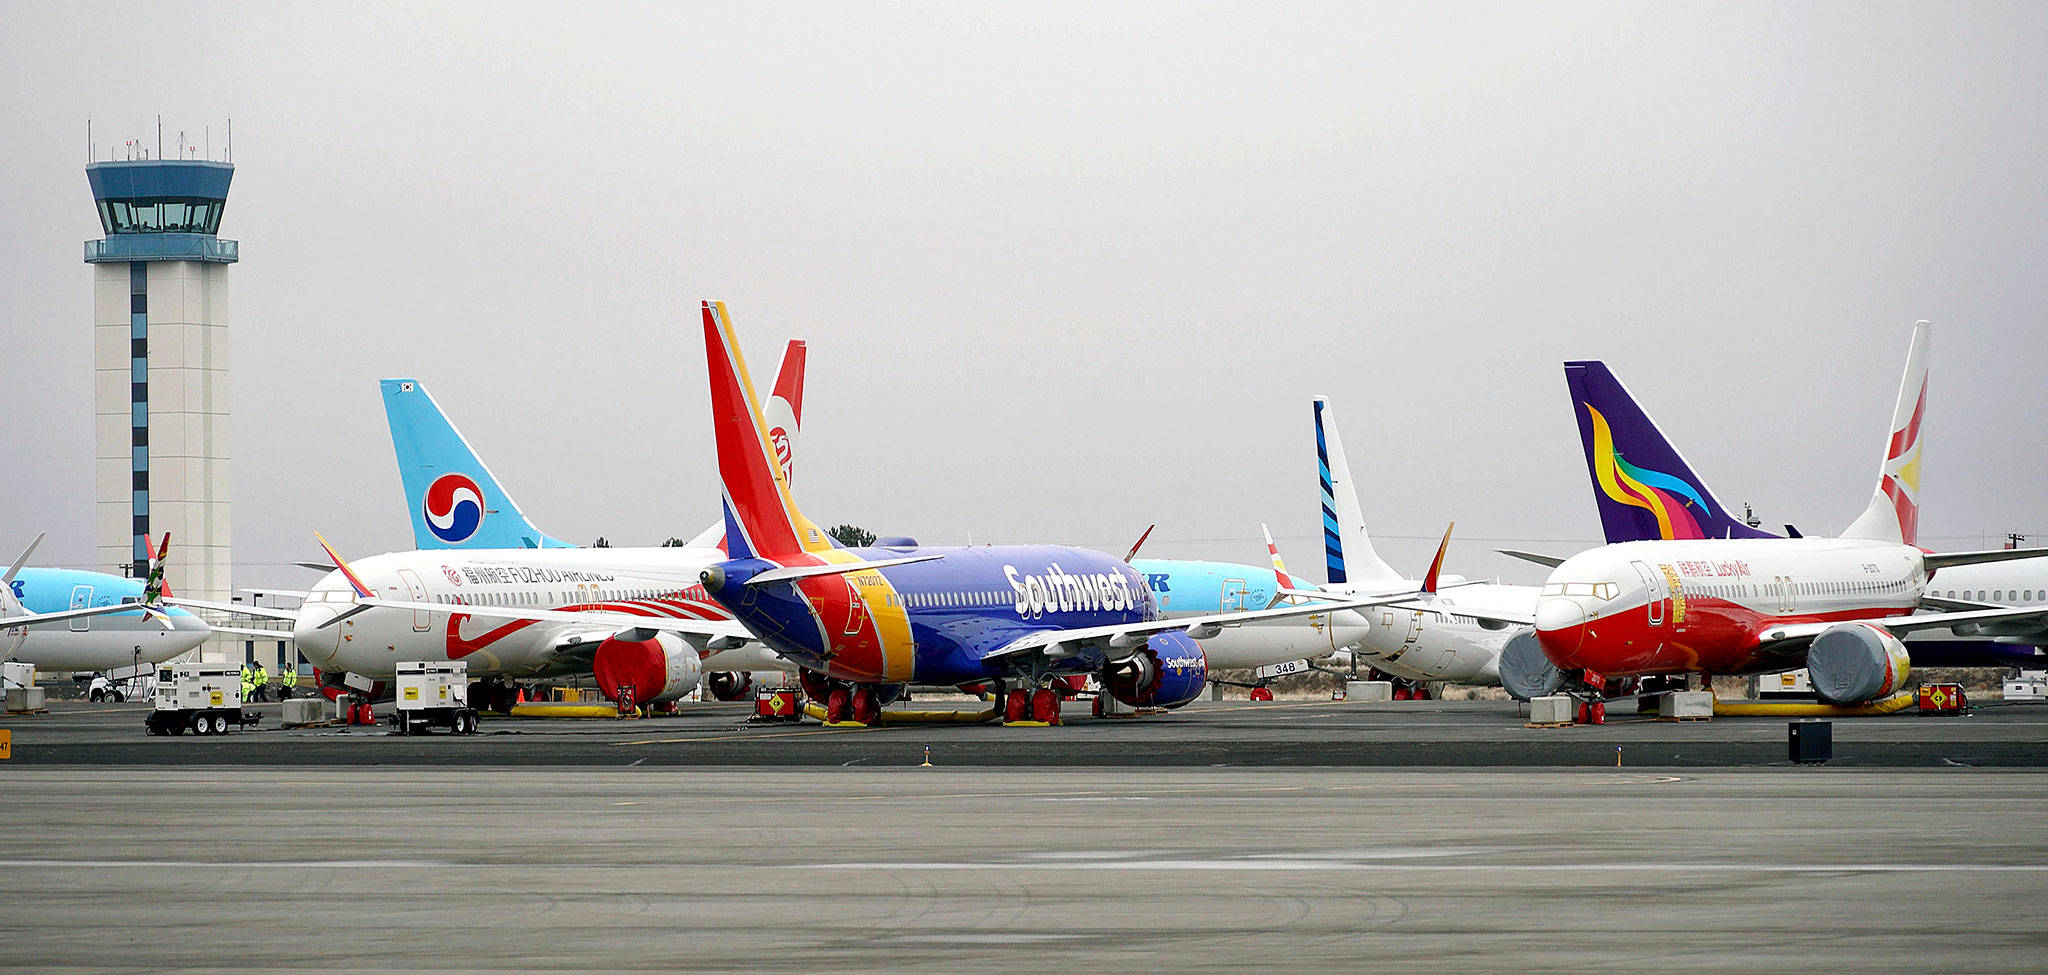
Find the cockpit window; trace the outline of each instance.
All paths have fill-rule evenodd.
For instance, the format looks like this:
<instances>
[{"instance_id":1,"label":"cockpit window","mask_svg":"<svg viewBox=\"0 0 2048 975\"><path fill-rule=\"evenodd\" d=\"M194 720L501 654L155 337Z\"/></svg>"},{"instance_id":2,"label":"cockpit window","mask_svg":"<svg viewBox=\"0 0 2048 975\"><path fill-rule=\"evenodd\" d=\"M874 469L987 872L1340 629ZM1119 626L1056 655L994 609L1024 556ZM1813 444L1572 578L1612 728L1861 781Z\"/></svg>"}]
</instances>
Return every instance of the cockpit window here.
<instances>
[{"instance_id":1,"label":"cockpit window","mask_svg":"<svg viewBox=\"0 0 2048 975\"><path fill-rule=\"evenodd\" d=\"M1617 587L1608 581L1597 583L1548 583L1542 589L1542 595L1555 596L1587 596L1606 601L1614 599L1617 594Z\"/></svg>"}]
</instances>

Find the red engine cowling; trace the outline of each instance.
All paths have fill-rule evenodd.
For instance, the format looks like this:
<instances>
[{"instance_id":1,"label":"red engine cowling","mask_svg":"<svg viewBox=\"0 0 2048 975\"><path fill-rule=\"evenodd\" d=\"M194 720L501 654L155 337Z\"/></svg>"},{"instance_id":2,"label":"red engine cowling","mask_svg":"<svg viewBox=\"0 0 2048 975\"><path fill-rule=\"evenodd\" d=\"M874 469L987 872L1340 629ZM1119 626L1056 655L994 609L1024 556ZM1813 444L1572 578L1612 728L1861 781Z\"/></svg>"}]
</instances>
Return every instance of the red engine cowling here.
<instances>
[{"instance_id":1,"label":"red engine cowling","mask_svg":"<svg viewBox=\"0 0 2048 975\"><path fill-rule=\"evenodd\" d=\"M751 692L753 684L751 672L743 671L714 671L704 674L705 689L717 701L737 701L746 699Z\"/></svg>"},{"instance_id":2,"label":"red engine cowling","mask_svg":"<svg viewBox=\"0 0 2048 975\"><path fill-rule=\"evenodd\" d=\"M618 701L620 687L630 684L637 704L659 703L682 698L697 687L701 676L700 658L696 650L674 633L660 632L645 640L622 639L623 634L614 635L599 645L593 660L594 675L601 691L611 700Z\"/></svg>"}]
</instances>

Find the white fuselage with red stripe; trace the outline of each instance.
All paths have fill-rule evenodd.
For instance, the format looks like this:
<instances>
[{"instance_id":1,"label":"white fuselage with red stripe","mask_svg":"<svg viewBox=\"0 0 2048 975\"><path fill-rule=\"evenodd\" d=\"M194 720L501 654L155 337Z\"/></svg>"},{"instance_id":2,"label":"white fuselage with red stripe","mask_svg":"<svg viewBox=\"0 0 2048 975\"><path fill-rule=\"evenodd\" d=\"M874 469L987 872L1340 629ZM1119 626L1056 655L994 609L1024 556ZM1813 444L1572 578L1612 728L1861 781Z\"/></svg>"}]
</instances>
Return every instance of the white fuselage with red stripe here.
<instances>
[{"instance_id":1,"label":"white fuselage with red stripe","mask_svg":"<svg viewBox=\"0 0 2048 975\"><path fill-rule=\"evenodd\" d=\"M446 604L448 611L376 609L358 613L334 626L319 626L355 606L357 594L340 571L330 573L309 591L294 631L298 649L319 669L381 679L392 676L399 661L465 660L471 677L498 675L520 677L564 672L563 651L570 637L587 632L597 637L620 626L617 615L594 618L589 625L470 616L460 610L463 605L723 620L731 617L705 596L695 577L706 566L726 559L718 549L666 548L596 548L420 551L381 555L350 562L350 567L375 597L408 602ZM752 647L710 655L706 670L742 670L788 667Z\"/></svg>"},{"instance_id":2,"label":"white fuselage with red stripe","mask_svg":"<svg viewBox=\"0 0 2048 975\"><path fill-rule=\"evenodd\" d=\"M1914 610L1928 581L1921 550L1907 545L1871 540L1806 538L1652 541L1607 545L1567 559L1552 572L1535 609L1537 634L1546 657L1563 670L1582 669L1609 676L1649 674L1738 674L1802 666L1806 642L1771 644L1761 638L1772 626L1900 616Z\"/></svg>"}]
</instances>

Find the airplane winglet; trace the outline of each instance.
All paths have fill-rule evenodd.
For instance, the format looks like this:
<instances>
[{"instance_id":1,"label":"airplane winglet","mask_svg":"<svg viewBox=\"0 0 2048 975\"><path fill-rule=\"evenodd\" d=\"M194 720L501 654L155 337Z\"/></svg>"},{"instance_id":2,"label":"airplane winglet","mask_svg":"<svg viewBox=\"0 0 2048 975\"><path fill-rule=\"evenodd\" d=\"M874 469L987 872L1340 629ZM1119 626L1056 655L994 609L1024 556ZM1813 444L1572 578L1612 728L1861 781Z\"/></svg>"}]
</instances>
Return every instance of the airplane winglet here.
<instances>
[{"instance_id":1,"label":"airplane winglet","mask_svg":"<svg viewBox=\"0 0 2048 975\"><path fill-rule=\"evenodd\" d=\"M1128 552L1123 561L1128 564L1132 561L1152 532L1156 527L1156 523L1147 528L1141 535Z\"/></svg>"},{"instance_id":2,"label":"airplane winglet","mask_svg":"<svg viewBox=\"0 0 2048 975\"><path fill-rule=\"evenodd\" d=\"M1421 588L1421 592L1433 594L1438 591L1438 581L1450 538L1456 522L1451 522L1447 528L1442 541L1428 570Z\"/></svg>"},{"instance_id":3,"label":"airplane winglet","mask_svg":"<svg viewBox=\"0 0 2048 975\"><path fill-rule=\"evenodd\" d=\"M143 604L151 606L161 606L164 600L174 595L169 591L165 575L165 562L167 558L171 534L166 530L160 546L150 547L147 537L143 539L146 548L149 552L143 598Z\"/></svg>"},{"instance_id":4,"label":"airplane winglet","mask_svg":"<svg viewBox=\"0 0 2048 975\"><path fill-rule=\"evenodd\" d=\"M374 594L364 584L344 559L340 556L320 533L315 531L315 538L336 566L337 570L343 574L359 598L368 599Z\"/></svg>"},{"instance_id":5,"label":"airplane winglet","mask_svg":"<svg viewBox=\"0 0 2048 975\"><path fill-rule=\"evenodd\" d=\"M18 573L27 563L33 552L45 537L47 532L39 533L35 538L9 567L3 576L0 576L0 585L10 584L14 581Z\"/></svg>"},{"instance_id":6,"label":"airplane winglet","mask_svg":"<svg viewBox=\"0 0 2048 975\"><path fill-rule=\"evenodd\" d=\"M1285 568L1284 562L1266 524L1262 522L1261 527L1268 551L1270 561L1275 573L1279 591L1276 595L1276 602L1289 597L1284 596L1285 591L1300 588Z\"/></svg>"}]
</instances>

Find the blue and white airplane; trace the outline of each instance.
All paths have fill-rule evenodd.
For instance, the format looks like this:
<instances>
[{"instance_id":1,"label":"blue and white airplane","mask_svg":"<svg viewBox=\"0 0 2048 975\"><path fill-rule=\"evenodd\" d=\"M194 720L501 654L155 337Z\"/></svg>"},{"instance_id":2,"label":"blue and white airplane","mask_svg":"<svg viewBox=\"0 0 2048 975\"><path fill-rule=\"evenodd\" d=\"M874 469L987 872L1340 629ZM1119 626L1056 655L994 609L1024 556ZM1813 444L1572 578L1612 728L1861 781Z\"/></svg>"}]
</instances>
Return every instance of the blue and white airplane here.
<instances>
[{"instance_id":1,"label":"blue and white airplane","mask_svg":"<svg viewBox=\"0 0 2048 975\"><path fill-rule=\"evenodd\" d=\"M804 668L805 691L824 702L827 721L867 723L906 685L962 685L992 682L1002 693L1004 719L1057 723L1060 694L1049 685L1063 676L1097 674L1109 695L1131 706L1177 707L1194 699L1206 684L1210 664L1200 641L1246 623L1310 615L1414 598L1409 592L1371 600L1339 599L1168 619L1142 572L1120 558L1080 548L1036 545L951 547L893 546L838 548L797 507L723 304L705 302L702 313L729 559L703 570L703 589L760 640Z\"/></svg>"},{"instance_id":2,"label":"blue and white airplane","mask_svg":"<svg viewBox=\"0 0 2048 975\"><path fill-rule=\"evenodd\" d=\"M26 563L44 536L39 534L0 578L0 659L19 660L51 673L104 672L162 662L197 648L210 634L207 624L187 611L161 606L161 558L152 560L151 582L80 570L26 567Z\"/></svg>"}]
</instances>

